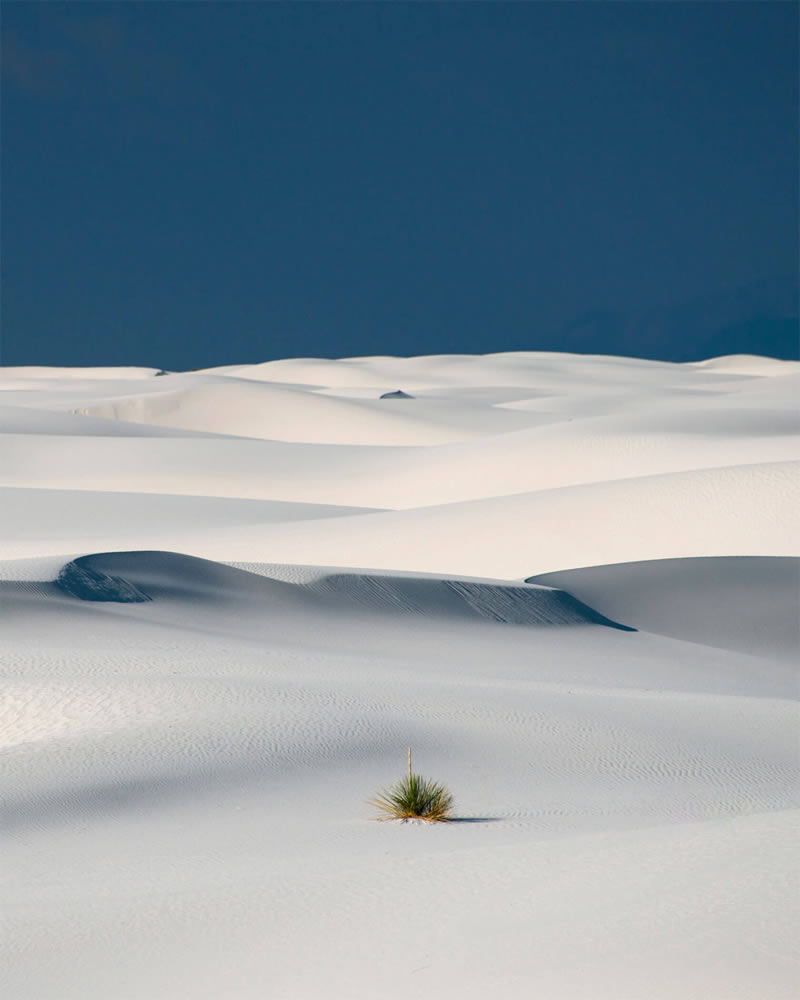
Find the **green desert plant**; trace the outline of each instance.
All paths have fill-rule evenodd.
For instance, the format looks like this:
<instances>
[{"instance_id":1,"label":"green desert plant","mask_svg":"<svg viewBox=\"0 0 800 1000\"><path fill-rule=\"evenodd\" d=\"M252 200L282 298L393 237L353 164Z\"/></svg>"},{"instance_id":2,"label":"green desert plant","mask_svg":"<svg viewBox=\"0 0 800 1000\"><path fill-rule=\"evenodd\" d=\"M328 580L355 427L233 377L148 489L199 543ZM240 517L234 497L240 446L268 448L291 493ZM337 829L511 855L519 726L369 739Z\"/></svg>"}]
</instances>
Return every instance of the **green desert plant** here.
<instances>
[{"instance_id":1,"label":"green desert plant","mask_svg":"<svg viewBox=\"0 0 800 1000\"><path fill-rule=\"evenodd\" d=\"M418 819L428 822L444 822L452 820L453 796L444 785L413 773L411 766L411 751L409 747L408 766L408 775L398 781L369 802L383 814L381 818L405 820Z\"/></svg>"}]
</instances>

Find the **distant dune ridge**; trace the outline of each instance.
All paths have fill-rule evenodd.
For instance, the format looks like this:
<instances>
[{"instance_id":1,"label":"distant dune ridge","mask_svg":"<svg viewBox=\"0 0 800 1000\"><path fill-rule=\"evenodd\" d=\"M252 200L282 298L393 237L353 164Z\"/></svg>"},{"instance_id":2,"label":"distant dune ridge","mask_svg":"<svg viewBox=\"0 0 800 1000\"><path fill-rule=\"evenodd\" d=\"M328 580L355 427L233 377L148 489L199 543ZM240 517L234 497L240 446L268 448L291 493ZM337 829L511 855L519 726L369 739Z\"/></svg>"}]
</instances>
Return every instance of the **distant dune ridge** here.
<instances>
[{"instance_id":1,"label":"distant dune ridge","mask_svg":"<svg viewBox=\"0 0 800 1000\"><path fill-rule=\"evenodd\" d=\"M797 751L800 579L800 362L743 354L676 364L623 357L517 352L508 354L284 360L173 374L157 368L0 368L0 660L3 672L0 731L4 777L4 993L16 1000L80 1000L447 997L570 1000L793 999L799 986L800 770ZM409 743L418 769L454 792L456 820L440 829L372 821L367 800L403 775ZM707 303L709 314L725 320L726 303ZM678 317L650 317L670 333Z\"/></svg>"}]
</instances>

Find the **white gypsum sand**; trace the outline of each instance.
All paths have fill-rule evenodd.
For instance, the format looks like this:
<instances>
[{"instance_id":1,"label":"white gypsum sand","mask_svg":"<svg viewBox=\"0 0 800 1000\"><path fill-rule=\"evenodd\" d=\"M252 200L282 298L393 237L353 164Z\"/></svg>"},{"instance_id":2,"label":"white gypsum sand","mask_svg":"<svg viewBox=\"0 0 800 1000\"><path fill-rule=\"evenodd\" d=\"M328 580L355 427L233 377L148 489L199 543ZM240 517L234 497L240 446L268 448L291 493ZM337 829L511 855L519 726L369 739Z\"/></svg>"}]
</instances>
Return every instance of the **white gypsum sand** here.
<instances>
[{"instance_id":1,"label":"white gypsum sand","mask_svg":"<svg viewBox=\"0 0 800 1000\"><path fill-rule=\"evenodd\" d=\"M517 353L485 356L289 360L179 374L150 369L0 369L0 658L2 669L4 995L19 1000L388 1000L412 996L568 1000L782 1000L800 990L797 696L800 577L798 364L745 356L678 365L619 358ZM429 826L375 821L367 800L404 774L409 743L417 769L454 792L457 822Z\"/></svg>"}]
</instances>

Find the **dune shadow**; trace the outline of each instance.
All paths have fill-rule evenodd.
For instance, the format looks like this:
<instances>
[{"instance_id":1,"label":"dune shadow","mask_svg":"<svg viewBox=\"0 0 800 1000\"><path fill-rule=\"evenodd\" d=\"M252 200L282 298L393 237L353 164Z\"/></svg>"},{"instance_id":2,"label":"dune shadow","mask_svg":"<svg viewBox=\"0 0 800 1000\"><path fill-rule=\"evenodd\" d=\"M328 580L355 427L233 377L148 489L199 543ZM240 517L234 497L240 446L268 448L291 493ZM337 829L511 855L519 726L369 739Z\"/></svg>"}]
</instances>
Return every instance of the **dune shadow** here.
<instances>
[{"instance_id":1,"label":"dune shadow","mask_svg":"<svg viewBox=\"0 0 800 1000\"><path fill-rule=\"evenodd\" d=\"M110 778L96 781L82 788L71 788L7 801L2 824L4 833L9 834L56 825L67 825L96 818L123 814L132 809L157 805L173 798L186 797L203 782L188 775L161 775L141 778Z\"/></svg>"},{"instance_id":2,"label":"dune shadow","mask_svg":"<svg viewBox=\"0 0 800 1000\"><path fill-rule=\"evenodd\" d=\"M448 821L452 823L465 824L495 823L504 821L502 817L488 816L460 816L458 817L453 817Z\"/></svg>"}]
</instances>

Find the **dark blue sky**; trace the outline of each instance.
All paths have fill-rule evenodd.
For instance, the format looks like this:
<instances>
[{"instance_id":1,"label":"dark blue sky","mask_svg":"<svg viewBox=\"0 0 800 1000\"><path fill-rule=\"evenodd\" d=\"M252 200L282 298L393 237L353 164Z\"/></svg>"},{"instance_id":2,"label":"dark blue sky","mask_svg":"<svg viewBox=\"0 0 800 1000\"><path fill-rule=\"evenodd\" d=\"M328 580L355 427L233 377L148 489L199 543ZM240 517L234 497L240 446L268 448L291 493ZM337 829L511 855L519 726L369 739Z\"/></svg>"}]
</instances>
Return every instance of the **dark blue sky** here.
<instances>
[{"instance_id":1,"label":"dark blue sky","mask_svg":"<svg viewBox=\"0 0 800 1000\"><path fill-rule=\"evenodd\" d=\"M144 364L177 369L284 357L573 348L664 356L684 326L659 309L689 303L717 325L785 321L797 304L790 286L798 268L798 5L791 3L6 3L2 12L2 364Z\"/></svg>"}]
</instances>

